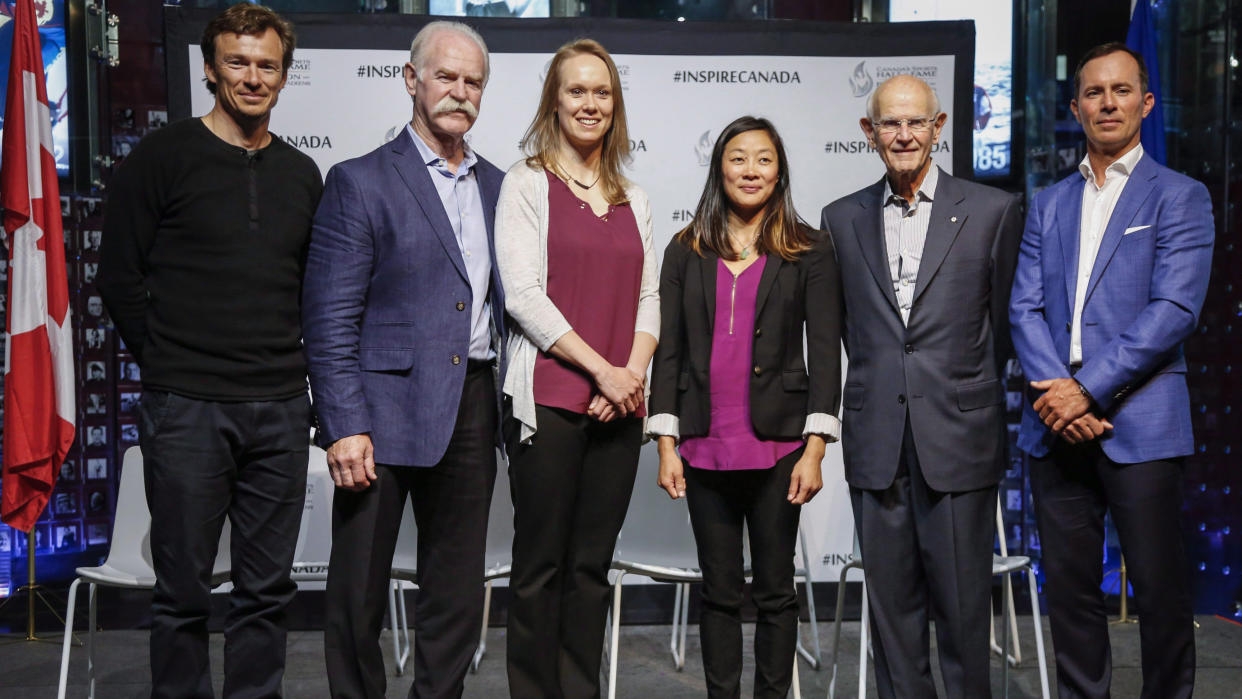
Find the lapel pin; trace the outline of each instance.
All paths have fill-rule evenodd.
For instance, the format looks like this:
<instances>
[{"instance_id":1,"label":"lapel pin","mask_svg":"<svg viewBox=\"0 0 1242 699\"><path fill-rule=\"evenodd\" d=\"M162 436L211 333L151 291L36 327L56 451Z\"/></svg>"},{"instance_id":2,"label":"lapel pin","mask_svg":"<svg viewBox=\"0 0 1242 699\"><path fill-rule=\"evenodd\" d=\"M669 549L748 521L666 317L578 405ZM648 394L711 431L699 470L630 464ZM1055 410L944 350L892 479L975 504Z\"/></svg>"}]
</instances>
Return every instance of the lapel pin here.
<instances>
[{"instance_id":1,"label":"lapel pin","mask_svg":"<svg viewBox=\"0 0 1242 699\"><path fill-rule=\"evenodd\" d=\"M957 218L958 217L954 216L950 218L950 222L955 223L957 222Z\"/></svg>"}]
</instances>

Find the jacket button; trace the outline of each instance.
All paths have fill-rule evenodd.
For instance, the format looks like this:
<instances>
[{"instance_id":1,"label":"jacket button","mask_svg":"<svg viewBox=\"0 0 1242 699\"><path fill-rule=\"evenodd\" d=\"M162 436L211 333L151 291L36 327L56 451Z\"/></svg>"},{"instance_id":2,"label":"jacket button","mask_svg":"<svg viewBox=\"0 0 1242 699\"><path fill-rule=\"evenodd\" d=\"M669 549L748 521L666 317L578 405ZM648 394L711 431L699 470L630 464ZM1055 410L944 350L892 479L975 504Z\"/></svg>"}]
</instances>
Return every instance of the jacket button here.
<instances>
[{"instance_id":1,"label":"jacket button","mask_svg":"<svg viewBox=\"0 0 1242 699\"><path fill-rule=\"evenodd\" d=\"M762 334L762 329L760 328L756 328L754 333L755 337L760 337Z\"/></svg>"},{"instance_id":2,"label":"jacket button","mask_svg":"<svg viewBox=\"0 0 1242 699\"><path fill-rule=\"evenodd\" d=\"M451 356L451 361L453 365L460 365L461 361L461 359L459 355L455 354Z\"/></svg>"},{"instance_id":3,"label":"jacket button","mask_svg":"<svg viewBox=\"0 0 1242 699\"><path fill-rule=\"evenodd\" d=\"M906 354L912 354L914 351L914 346L908 343L904 346L904 350Z\"/></svg>"},{"instance_id":4,"label":"jacket button","mask_svg":"<svg viewBox=\"0 0 1242 699\"><path fill-rule=\"evenodd\" d=\"M753 369L753 372L755 376L760 376L762 372L762 368L756 365Z\"/></svg>"},{"instance_id":5,"label":"jacket button","mask_svg":"<svg viewBox=\"0 0 1242 699\"><path fill-rule=\"evenodd\" d=\"M1071 322L1067 322L1065 326L1065 328L1066 332L1072 332L1072 327Z\"/></svg>"},{"instance_id":6,"label":"jacket button","mask_svg":"<svg viewBox=\"0 0 1242 699\"><path fill-rule=\"evenodd\" d=\"M906 396L903 394L899 394L897 398L899 404L904 404L906 401Z\"/></svg>"},{"instance_id":7,"label":"jacket button","mask_svg":"<svg viewBox=\"0 0 1242 699\"><path fill-rule=\"evenodd\" d=\"M465 307L465 303L460 301L456 303L456 309L459 311L464 311Z\"/></svg>"}]
</instances>

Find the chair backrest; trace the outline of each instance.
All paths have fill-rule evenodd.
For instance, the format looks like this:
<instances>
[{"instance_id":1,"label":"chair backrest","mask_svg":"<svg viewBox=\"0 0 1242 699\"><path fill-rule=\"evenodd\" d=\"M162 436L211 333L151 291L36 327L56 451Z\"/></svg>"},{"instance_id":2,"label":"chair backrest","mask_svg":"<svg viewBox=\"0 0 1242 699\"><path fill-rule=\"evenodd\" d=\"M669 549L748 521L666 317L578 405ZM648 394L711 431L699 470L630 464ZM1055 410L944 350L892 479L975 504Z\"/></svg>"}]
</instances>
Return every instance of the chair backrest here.
<instances>
[{"instance_id":1,"label":"chair backrest","mask_svg":"<svg viewBox=\"0 0 1242 699\"><path fill-rule=\"evenodd\" d=\"M329 471L324 450L316 446L311 446L308 460L306 494L303 513L294 555L293 576L294 580L311 581L326 580L328 562L330 558L332 539L331 525L332 519L332 505L335 486Z\"/></svg>"},{"instance_id":2,"label":"chair backrest","mask_svg":"<svg viewBox=\"0 0 1242 699\"><path fill-rule=\"evenodd\" d=\"M653 441L643 447L628 512L617 542L614 560L677 568L698 568L697 552L685 499L671 500L666 491L656 486L659 464L658 455Z\"/></svg>"},{"instance_id":3,"label":"chair backrest","mask_svg":"<svg viewBox=\"0 0 1242 699\"><path fill-rule=\"evenodd\" d=\"M514 512L507 466L502 459L498 465L496 479L491 501L487 533L485 564L485 571L498 571L512 562L513 520Z\"/></svg>"},{"instance_id":4,"label":"chair backrest","mask_svg":"<svg viewBox=\"0 0 1242 699\"><path fill-rule=\"evenodd\" d=\"M144 464L140 447L134 446L126 450L123 456L111 542L105 565L142 577L147 575L154 576L150 541L151 517L145 491ZM215 583L221 582L227 578L231 569L230 523L226 517L222 530L216 558L213 566L212 579Z\"/></svg>"}]
</instances>

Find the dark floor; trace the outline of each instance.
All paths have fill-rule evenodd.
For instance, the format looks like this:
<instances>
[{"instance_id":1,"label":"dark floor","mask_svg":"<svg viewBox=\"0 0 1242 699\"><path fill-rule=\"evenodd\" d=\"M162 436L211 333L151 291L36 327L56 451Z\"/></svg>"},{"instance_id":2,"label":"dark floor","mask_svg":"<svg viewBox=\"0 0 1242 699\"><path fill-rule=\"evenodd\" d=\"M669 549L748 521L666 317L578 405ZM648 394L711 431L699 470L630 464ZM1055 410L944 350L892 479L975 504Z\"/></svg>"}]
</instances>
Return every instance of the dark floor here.
<instances>
[{"instance_id":1,"label":"dark floor","mask_svg":"<svg viewBox=\"0 0 1242 699\"><path fill-rule=\"evenodd\" d=\"M650 699L701 697L705 694L696 625L690 626L685 670L677 672L668 650L669 626L623 626L621 634L617 696ZM1201 616L1197 633L1197 697L1223 699L1242 696L1242 626L1217 617ZM146 632L128 630L97 633L97 698L144 697L149 694ZM55 697L58 678L60 644L22 643L0 646L0 697ZM315 632L295 632L290 635L285 690L286 697L327 697L327 687L322 658L322 635ZM1138 625L1112 625L1114 668L1113 697L1138 697L1140 688ZM465 696L490 698L507 696L504 662L505 629L495 627L489 631L487 654L477 674L468 677ZM1021 617L1020 622L1022 666L1010 671L1008 697L1040 697L1040 684L1030 617ZM859 623L845 622L842 635L842 657L837 696L857 697ZM817 671L800 662L802 696L824 698L832 672L826 667ZM71 659L68 697L86 696L86 661L84 648L75 647ZM212 633L212 659L217 693L221 691L222 636ZM403 677L389 676L388 697L404 697L411 681L408 674ZM819 624L825 664L830 662L832 624ZM999 659L993 656L993 687L996 697L1004 696ZM391 670L392 666L390 637L385 632L383 649ZM747 652L745 674L753 673L753 657ZM746 624L746 643L750 642L754 624ZM1049 678L1055 688L1055 669L1049 664ZM750 678L745 676L744 696L749 696ZM870 680L868 694L874 697L874 679ZM808 629L803 625L804 638L810 639Z\"/></svg>"}]
</instances>

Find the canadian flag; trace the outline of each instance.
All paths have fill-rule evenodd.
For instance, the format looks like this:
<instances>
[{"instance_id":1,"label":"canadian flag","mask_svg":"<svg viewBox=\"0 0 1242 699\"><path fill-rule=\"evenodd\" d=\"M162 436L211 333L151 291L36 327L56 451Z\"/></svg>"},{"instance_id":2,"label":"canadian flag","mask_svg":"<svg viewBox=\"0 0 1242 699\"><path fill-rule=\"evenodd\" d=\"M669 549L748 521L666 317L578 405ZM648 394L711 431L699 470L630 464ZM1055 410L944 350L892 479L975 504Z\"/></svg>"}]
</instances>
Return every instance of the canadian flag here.
<instances>
[{"instance_id":1,"label":"canadian flag","mask_svg":"<svg viewBox=\"0 0 1242 699\"><path fill-rule=\"evenodd\" d=\"M72 338L58 184L52 146L51 122L33 0L17 0L14 15L14 35L3 128L3 143L0 158L0 202L3 208L3 225L9 253L9 273L4 378L3 482L0 486L0 520L18 529L28 532L45 509L59 469L74 439L75 386Z\"/></svg>"}]
</instances>

